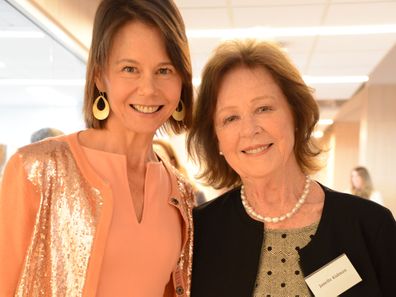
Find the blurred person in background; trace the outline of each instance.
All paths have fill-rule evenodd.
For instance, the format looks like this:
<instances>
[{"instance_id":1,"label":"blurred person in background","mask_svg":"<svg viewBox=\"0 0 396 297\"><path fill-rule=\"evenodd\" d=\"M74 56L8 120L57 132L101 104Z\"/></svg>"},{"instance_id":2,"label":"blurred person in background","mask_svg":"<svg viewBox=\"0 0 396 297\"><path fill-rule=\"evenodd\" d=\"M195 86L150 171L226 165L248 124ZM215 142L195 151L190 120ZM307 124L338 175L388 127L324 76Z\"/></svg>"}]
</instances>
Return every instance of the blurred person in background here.
<instances>
[{"instance_id":1,"label":"blurred person in background","mask_svg":"<svg viewBox=\"0 0 396 297\"><path fill-rule=\"evenodd\" d=\"M184 166L182 166L171 144L164 140L160 139L154 139L153 142L155 151L166 160L179 171L184 176L189 180L194 189L196 206L202 204L207 201L206 200L204 193L198 189L194 183L189 179L189 176Z\"/></svg>"},{"instance_id":2,"label":"blurred person in background","mask_svg":"<svg viewBox=\"0 0 396 297\"><path fill-rule=\"evenodd\" d=\"M165 160L167 161L185 176L187 177L188 175L186 169L181 164L171 144L164 140L160 139L154 139L153 141L153 145L155 152Z\"/></svg>"},{"instance_id":3,"label":"blurred person in background","mask_svg":"<svg viewBox=\"0 0 396 297\"><path fill-rule=\"evenodd\" d=\"M55 128L51 128L47 127L48 128L43 128L36 131L32 133L31 138L31 143L37 142L41 140L45 139L49 137L53 137L63 135L65 134L61 131Z\"/></svg>"},{"instance_id":4,"label":"blurred person in background","mask_svg":"<svg viewBox=\"0 0 396 297\"><path fill-rule=\"evenodd\" d=\"M187 141L190 154L201 163L201 177L216 188L229 187L233 189L213 200L194 209L193 213L194 229L194 243L191 297L292 296L312 296L311 288L315 290L320 286L308 287L304 278L315 274L332 261L344 269L343 261L350 261L353 266L346 274L333 281L332 293L321 296L394 296L396 289L396 224L390 210L355 196L333 191L309 177L320 168L317 157L321 151L313 144L312 132L319 118L319 110L310 88L306 85L297 69L279 47L267 42L251 41L229 41L219 46L204 68L198 95L192 128ZM361 281L350 282L344 277L355 270L360 275ZM347 282L348 286L340 286L339 280ZM319 278L325 281L331 273Z\"/></svg>"},{"instance_id":5,"label":"blurred person in background","mask_svg":"<svg viewBox=\"0 0 396 297\"><path fill-rule=\"evenodd\" d=\"M362 166L357 166L351 170L351 175L350 179L351 185L350 193L357 196L370 200L383 205L382 194L374 189L373 184L371 177L367 168Z\"/></svg>"},{"instance_id":6,"label":"blurred person in background","mask_svg":"<svg viewBox=\"0 0 396 297\"><path fill-rule=\"evenodd\" d=\"M5 144L1 144L0 142L0 186L1 188L1 184L2 178L4 165L6 161L7 155L7 146Z\"/></svg>"},{"instance_id":7,"label":"blurred person in background","mask_svg":"<svg viewBox=\"0 0 396 297\"><path fill-rule=\"evenodd\" d=\"M192 209L194 201L191 187L173 167L161 162L153 150L152 143L154 135L159 128L167 132L179 134L190 128L192 115L192 79L190 58L183 20L173 0L105 0L100 3L95 16L91 47L88 62L83 112L87 129L73 134L51 138L22 147L11 157L5 170L0 200L0 296L142 296L147 297L170 296L185 296L189 294L192 242Z\"/></svg>"}]
</instances>

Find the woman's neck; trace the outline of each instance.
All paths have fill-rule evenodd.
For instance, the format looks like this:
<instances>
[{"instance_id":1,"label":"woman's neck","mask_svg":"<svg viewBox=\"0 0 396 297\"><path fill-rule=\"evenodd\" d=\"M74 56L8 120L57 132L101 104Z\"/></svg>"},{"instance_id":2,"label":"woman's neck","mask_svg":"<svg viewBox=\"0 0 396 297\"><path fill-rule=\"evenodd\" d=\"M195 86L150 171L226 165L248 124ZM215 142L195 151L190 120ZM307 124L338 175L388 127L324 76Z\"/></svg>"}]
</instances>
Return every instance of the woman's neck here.
<instances>
[{"instance_id":1,"label":"woman's neck","mask_svg":"<svg viewBox=\"0 0 396 297\"><path fill-rule=\"evenodd\" d=\"M273 204L282 207L283 204L289 204L290 200L293 203L298 200L304 186L306 178L305 175L296 162L289 160L288 165L258 178L246 178L242 177L242 181L245 187L245 191L248 198L255 202L269 206Z\"/></svg>"},{"instance_id":2,"label":"woman's neck","mask_svg":"<svg viewBox=\"0 0 396 297\"><path fill-rule=\"evenodd\" d=\"M126 157L128 166L130 168L137 168L146 165L147 162L154 161L158 161L158 160L152 148L152 143L153 135L139 134L127 131L111 131L107 129L89 129L79 133L79 140L82 145L90 148L107 152L123 155Z\"/></svg>"}]
</instances>

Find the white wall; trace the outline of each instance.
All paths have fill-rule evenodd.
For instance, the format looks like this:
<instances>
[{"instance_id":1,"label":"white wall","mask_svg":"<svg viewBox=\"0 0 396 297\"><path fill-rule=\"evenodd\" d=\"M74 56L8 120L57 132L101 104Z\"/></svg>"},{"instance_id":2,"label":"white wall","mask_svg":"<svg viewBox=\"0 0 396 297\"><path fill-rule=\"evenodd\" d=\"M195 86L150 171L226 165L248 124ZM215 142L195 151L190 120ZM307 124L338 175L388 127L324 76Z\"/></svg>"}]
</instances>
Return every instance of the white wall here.
<instances>
[{"instance_id":1,"label":"white wall","mask_svg":"<svg viewBox=\"0 0 396 297\"><path fill-rule=\"evenodd\" d=\"M0 143L3 143L7 145L7 160L13 152L14 153L17 148L30 143L30 137L32 133L42 128L47 127L56 128L66 133L79 130L84 128L84 126L79 106L59 107L44 106L34 107L25 106L27 107L1 107L0 128Z\"/></svg>"}]
</instances>

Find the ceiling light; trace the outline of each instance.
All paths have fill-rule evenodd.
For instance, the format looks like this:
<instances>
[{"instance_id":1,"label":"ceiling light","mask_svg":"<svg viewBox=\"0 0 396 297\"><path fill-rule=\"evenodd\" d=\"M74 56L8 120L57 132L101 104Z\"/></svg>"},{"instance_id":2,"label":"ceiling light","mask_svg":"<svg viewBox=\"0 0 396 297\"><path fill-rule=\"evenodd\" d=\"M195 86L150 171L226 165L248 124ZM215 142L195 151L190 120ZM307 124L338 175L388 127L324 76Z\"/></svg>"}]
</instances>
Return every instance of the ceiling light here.
<instances>
[{"instance_id":1,"label":"ceiling light","mask_svg":"<svg viewBox=\"0 0 396 297\"><path fill-rule=\"evenodd\" d=\"M247 28L223 29L207 29L199 30L201 29L191 30L187 30L187 36L190 38L218 38L222 39L245 38L256 38L254 37L270 38L274 36L271 33L271 29L266 27L251 27Z\"/></svg>"},{"instance_id":2,"label":"ceiling light","mask_svg":"<svg viewBox=\"0 0 396 297\"><path fill-rule=\"evenodd\" d=\"M333 84L354 83L361 83L369 81L369 77L364 75L360 76L307 76L303 76L304 81L308 84Z\"/></svg>"},{"instance_id":3,"label":"ceiling light","mask_svg":"<svg viewBox=\"0 0 396 297\"><path fill-rule=\"evenodd\" d=\"M1 30L0 33L0 38L44 38L45 36L46 35L42 32L38 31L14 31L6 30L8 31Z\"/></svg>"},{"instance_id":4,"label":"ceiling light","mask_svg":"<svg viewBox=\"0 0 396 297\"><path fill-rule=\"evenodd\" d=\"M331 125L335 122L331 119L321 119L318 121L318 125Z\"/></svg>"},{"instance_id":5,"label":"ceiling light","mask_svg":"<svg viewBox=\"0 0 396 297\"><path fill-rule=\"evenodd\" d=\"M324 136L324 132L322 131L314 131L313 133L313 137L316 138L322 138Z\"/></svg>"},{"instance_id":6,"label":"ceiling light","mask_svg":"<svg viewBox=\"0 0 396 297\"><path fill-rule=\"evenodd\" d=\"M308 27L288 27L282 28L260 27L239 28L231 29L199 29L187 30L187 36L190 38L217 38L222 39L245 38L261 38L265 39L277 37L292 36L320 36L343 35L360 35L381 34L396 33L396 24L388 24L386 25L377 25L355 26L330 26Z\"/></svg>"},{"instance_id":7,"label":"ceiling light","mask_svg":"<svg viewBox=\"0 0 396 297\"><path fill-rule=\"evenodd\" d=\"M338 84L357 83L361 83L366 82L370 79L369 78L368 76L303 76L305 83L310 84ZM199 77L194 77L193 80L193 85L195 86L199 86L201 82L201 78Z\"/></svg>"},{"instance_id":8,"label":"ceiling light","mask_svg":"<svg viewBox=\"0 0 396 297\"><path fill-rule=\"evenodd\" d=\"M274 36L330 36L334 35L338 36L343 35L360 35L381 34L396 33L396 24L391 24L387 25L374 25L352 26L331 26L309 27L304 27L274 28L270 30Z\"/></svg>"},{"instance_id":9,"label":"ceiling light","mask_svg":"<svg viewBox=\"0 0 396 297\"><path fill-rule=\"evenodd\" d=\"M84 86L86 80L82 79L29 79L0 79L0 85L11 86Z\"/></svg>"}]
</instances>

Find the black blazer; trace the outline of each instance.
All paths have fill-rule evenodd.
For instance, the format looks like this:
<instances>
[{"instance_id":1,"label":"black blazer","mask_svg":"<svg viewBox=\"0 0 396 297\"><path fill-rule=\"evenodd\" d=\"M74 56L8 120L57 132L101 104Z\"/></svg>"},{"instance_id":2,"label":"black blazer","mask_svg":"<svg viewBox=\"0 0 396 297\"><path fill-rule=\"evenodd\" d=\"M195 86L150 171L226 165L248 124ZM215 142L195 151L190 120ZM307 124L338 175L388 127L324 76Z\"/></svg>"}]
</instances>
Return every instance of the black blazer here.
<instances>
[{"instance_id":1,"label":"black blazer","mask_svg":"<svg viewBox=\"0 0 396 297\"><path fill-rule=\"evenodd\" d=\"M322 186L325 193L325 198L322 216L315 235L307 246L299 250L301 268L305 277L342 254L346 254L363 280L339 296L374 297L381 296L392 297L396 296L396 222L389 210L373 202L347 194L336 192ZM264 232L264 227L263 223L251 219L245 211L240 198L240 187L226 193L221 196L194 209L194 229L195 227L191 297L249 297L253 294L263 240Z\"/></svg>"}]
</instances>

